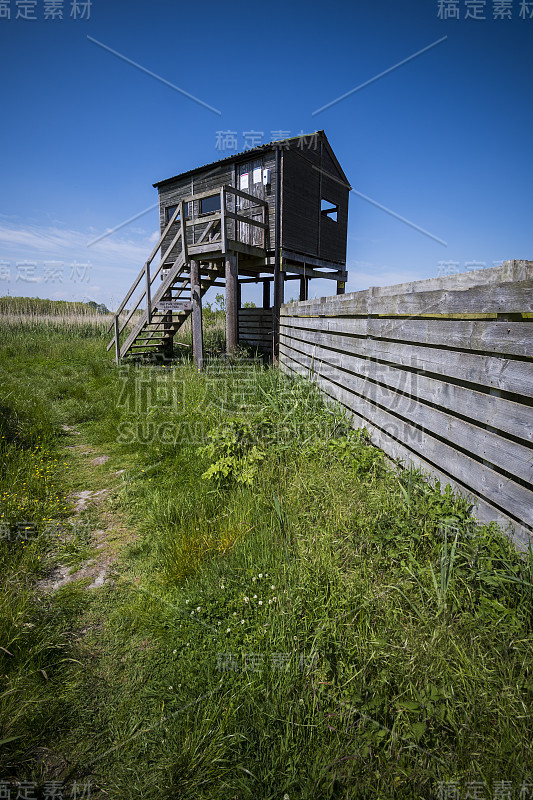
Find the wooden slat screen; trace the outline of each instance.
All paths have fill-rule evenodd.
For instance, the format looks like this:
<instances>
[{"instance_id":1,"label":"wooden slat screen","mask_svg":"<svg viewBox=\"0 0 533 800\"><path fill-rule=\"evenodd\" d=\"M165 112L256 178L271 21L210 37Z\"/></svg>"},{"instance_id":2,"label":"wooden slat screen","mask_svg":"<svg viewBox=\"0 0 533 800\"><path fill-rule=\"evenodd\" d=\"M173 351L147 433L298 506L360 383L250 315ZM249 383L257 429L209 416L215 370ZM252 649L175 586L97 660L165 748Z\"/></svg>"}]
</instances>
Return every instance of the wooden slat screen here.
<instances>
[{"instance_id":1,"label":"wooden slat screen","mask_svg":"<svg viewBox=\"0 0 533 800\"><path fill-rule=\"evenodd\" d=\"M507 528L510 524L515 542L523 548L533 536L533 262L513 261L493 269L285 305L281 308L280 365L285 373L308 376L329 397L349 409L356 427L366 426L374 443L391 458L423 468L441 482L472 496L480 522L495 521Z\"/></svg>"}]
</instances>

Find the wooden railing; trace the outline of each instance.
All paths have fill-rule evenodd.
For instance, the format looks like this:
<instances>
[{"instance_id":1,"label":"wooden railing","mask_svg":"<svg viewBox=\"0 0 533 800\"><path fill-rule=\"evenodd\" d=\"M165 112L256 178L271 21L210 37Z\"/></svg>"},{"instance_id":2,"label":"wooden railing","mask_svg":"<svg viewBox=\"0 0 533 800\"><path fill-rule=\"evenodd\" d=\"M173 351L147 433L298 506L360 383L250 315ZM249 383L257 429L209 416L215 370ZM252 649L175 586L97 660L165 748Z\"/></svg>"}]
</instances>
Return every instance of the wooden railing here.
<instances>
[{"instance_id":1,"label":"wooden railing","mask_svg":"<svg viewBox=\"0 0 533 800\"><path fill-rule=\"evenodd\" d=\"M107 331L113 330L113 337L107 348L115 347L117 361L121 358L120 336L144 299L146 310L128 338L127 343L134 341L136 332L141 330L144 325L151 325L155 306L154 297L160 298L171 287L177 275L188 268L189 257L204 254L225 253L231 250L240 243L238 221L262 230L261 249L267 248L268 217L268 202L225 184L218 191L220 195L220 210L207 214L196 214L186 218L185 211L186 203L190 209L194 209L195 203L217 194L217 189L195 194L180 201L147 260L115 313ZM228 199L230 195L248 200L253 206L262 208L262 221L228 210ZM151 268L152 262L165 243L168 235L173 236L154 272ZM126 308L127 303L141 286L142 290L127 312L125 318L121 322L120 317ZM177 247L179 248L178 262L170 265L170 269L162 270ZM231 240L228 236L227 219L235 220L235 235ZM198 240L194 242L194 229L201 225L205 226ZM154 288L155 282L160 273L164 279L162 284ZM193 230L192 242L188 243L187 230Z\"/></svg>"}]
</instances>

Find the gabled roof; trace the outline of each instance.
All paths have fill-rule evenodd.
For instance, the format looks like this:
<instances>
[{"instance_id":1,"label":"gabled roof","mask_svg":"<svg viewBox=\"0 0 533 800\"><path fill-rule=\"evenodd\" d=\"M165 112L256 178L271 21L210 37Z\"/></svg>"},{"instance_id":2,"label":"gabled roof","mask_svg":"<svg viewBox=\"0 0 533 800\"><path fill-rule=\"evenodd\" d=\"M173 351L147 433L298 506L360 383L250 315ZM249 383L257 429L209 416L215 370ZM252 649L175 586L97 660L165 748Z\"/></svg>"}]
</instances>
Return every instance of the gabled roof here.
<instances>
[{"instance_id":1,"label":"gabled roof","mask_svg":"<svg viewBox=\"0 0 533 800\"><path fill-rule=\"evenodd\" d=\"M320 137L346 185L351 189L349 182L333 151L324 131L320 130L307 134L302 134L282 140L279 140L264 144L203 165L189 170L166 179L160 180L152 185L156 188L175 180L188 177L202 172L209 168L212 168L228 164L257 153L274 150L279 145L280 141L285 141L289 142L316 135Z\"/></svg>"}]
</instances>

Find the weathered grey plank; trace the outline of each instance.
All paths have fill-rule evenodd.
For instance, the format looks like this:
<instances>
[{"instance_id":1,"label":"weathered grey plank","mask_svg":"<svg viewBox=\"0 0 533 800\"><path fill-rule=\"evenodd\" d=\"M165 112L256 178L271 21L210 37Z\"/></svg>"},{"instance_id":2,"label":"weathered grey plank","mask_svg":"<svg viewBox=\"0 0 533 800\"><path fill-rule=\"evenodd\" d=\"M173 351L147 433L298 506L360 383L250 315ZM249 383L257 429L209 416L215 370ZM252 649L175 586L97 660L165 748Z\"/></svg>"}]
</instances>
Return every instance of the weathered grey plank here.
<instances>
[{"instance_id":1,"label":"weathered grey plank","mask_svg":"<svg viewBox=\"0 0 533 800\"><path fill-rule=\"evenodd\" d=\"M310 344L292 336L285 336L283 328L281 335L288 345L314 357L317 361L324 360L342 367L359 376L373 380L397 390L437 405L445 411L463 416L523 440L528 443L533 443L533 407L500 397L403 369L399 367L343 353L338 353L315 344Z\"/></svg>"},{"instance_id":2,"label":"weathered grey plank","mask_svg":"<svg viewBox=\"0 0 533 800\"><path fill-rule=\"evenodd\" d=\"M353 317L346 318L308 317L307 318L283 317L283 322L294 328L300 328L361 336L369 336L380 338L453 348L528 357L533 357L533 320L526 322L485 320L401 319Z\"/></svg>"},{"instance_id":3,"label":"weathered grey plank","mask_svg":"<svg viewBox=\"0 0 533 800\"><path fill-rule=\"evenodd\" d=\"M280 330L286 335L291 335L308 342L328 347L339 352L345 352L372 358L438 375L448 376L454 379L533 398L533 368L530 362L461 352L456 351L376 339L364 339L334 334L326 331L315 331L292 328L287 323L287 318L283 316Z\"/></svg>"},{"instance_id":4,"label":"weathered grey plank","mask_svg":"<svg viewBox=\"0 0 533 800\"><path fill-rule=\"evenodd\" d=\"M498 284L508 282L519 282L533 279L533 261L513 260L503 262L502 266L445 276L441 276L382 287L372 287L368 290L348 293L344 297L348 299L359 298L371 293L375 298L400 295L416 292L426 292L444 290L460 291L477 286L489 284ZM320 298L316 300L308 300L308 304L320 302L325 302L328 298ZM295 304L288 304L285 308L294 308Z\"/></svg>"},{"instance_id":5,"label":"weathered grey plank","mask_svg":"<svg viewBox=\"0 0 533 800\"><path fill-rule=\"evenodd\" d=\"M339 356L322 348L316 348L282 336L281 341L296 352L306 367L344 386L353 392L401 417L407 422L412 422L464 449L520 479L533 483L533 449L459 418L447 412L446 408L432 406L420 401L418 380L422 377L412 373L405 373L398 376L400 385L396 387L384 386L374 382L357 372L358 364L353 362L353 357L346 354ZM414 395L399 393L397 387L402 392L409 392L408 388L403 386L403 377ZM369 362L370 370L374 366Z\"/></svg>"},{"instance_id":6,"label":"weathered grey plank","mask_svg":"<svg viewBox=\"0 0 533 800\"><path fill-rule=\"evenodd\" d=\"M529 313L533 311L533 279L523 281L476 286L460 291L447 290L427 291L419 291L395 295L384 296L374 289L311 301L304 301L284 306L281 312L282 316L298 316L333 315L347 316L356 315L393 315L406 316L467 314L508 313Z\"/></svg>"},{"instance_id":7,"label":"weathered grey plank","mask_svg":"<svg viewBox=\"0 0 533 800\"><path fill-rule=\"evenodd\" d=\"M374 444L381 449L391 458L401 462L403 466L413 465L422 469L432 478L439 481L442 489L449 483L455 491L471 498L471 502L475 503L474 517L482 523L498 522L503 528L512 527L512 538L516 546L524 551L533 540L533 532L510 517L449 475L443 472L417 454L410 450L401 443L396 441L385 432L374 426L366 419L347 409L355 428L366 427ZM280 368L286 375L299 375L312 378L308 371L297 362L293 361L282 345L281 349ZM319 387L332 402L343 402L327 393L327 380L324 385Z\"/></svg>"},{"instance_id":8,"label":"weathered grey plank","mask_svg":"<svg viewBox=\"0 0 533 800\"><path fill-rule=\"evenodd\" d=\"M354 395L346 384L339 388L345 393L342 401L346 406L407 445L412 450L437 467L454 476L462 483L526 524L532 524L533 492L507 478L425 432L415 428L407 422L362 397ZM307 369L312 362L310 358L291 349L291 357ZM317 384L324 380L323 376L316 375Z\"/></svg>"}]
</instances>

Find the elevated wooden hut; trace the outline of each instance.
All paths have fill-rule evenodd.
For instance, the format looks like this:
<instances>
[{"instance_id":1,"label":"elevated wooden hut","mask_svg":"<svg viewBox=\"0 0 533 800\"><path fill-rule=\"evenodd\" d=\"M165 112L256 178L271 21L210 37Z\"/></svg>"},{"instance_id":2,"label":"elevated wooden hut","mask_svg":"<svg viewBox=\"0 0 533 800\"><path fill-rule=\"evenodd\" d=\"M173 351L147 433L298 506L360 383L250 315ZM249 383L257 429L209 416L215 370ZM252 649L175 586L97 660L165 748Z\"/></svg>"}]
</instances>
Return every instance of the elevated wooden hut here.
<instances>
[{"instance_id":1,"label":"elevated wooden hut","mask_svg":"<svg viewBox=\"0 0 533 800\"><path fill-rule=\"evenodd\" d=\"M229 353L241 342L278 357L279 306L283 303L285 281L299 281L299 299L307 299L309 281L315 278L335 280L338 294L343 294L346 280L346 254L349 184L323 130L263 145L157 182L160 213L160 239L116 312L113 337L108 349L114 345L117 361L126 355L162 351L171 355L173 336L192 312L194 354L199 367L203 360L201 299L211 286L224 287L226 294L226 345ZM241 285L249 282L262 283L263 308L241 309ZM128 323L139 306L144 309L129 332ZM159 251L161 256L157 269L151 266Z\"/></svg>"}]
</instances>

